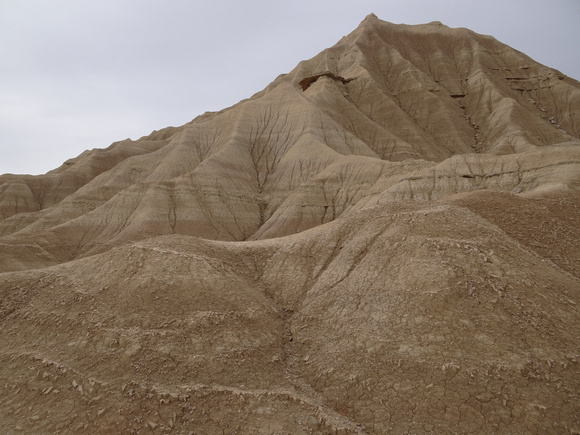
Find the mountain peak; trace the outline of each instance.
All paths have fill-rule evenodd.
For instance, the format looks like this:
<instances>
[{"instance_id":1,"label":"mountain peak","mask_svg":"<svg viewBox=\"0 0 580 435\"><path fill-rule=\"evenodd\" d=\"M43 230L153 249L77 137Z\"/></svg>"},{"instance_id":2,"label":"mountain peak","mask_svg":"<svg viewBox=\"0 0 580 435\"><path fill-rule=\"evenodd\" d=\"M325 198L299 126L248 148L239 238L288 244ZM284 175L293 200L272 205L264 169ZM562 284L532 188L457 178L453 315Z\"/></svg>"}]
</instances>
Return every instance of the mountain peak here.
<instances>
[{"instance_id":1,"label":"mountain peak","mask_svg":"<svg viewBox=\"0 0 580 435\"><path fill-rule=\"evenodd\" d=\"M83 238L79 254L105 248L111 240L126 240L171 231L215 239L234 240L274 237L325 222L329 216L338 217L343 211L338 207L332 214L292 217L286 203L302 185L324 175L341 156L362 157L384 162L425 161L439 164L460 154L507 155L526 152L561 143L572 143L579 140L580 85L492 38L455 28L444 32L427 32L421 29L443 26L439 21L417 26L386 23L370 13L363 22L373 24L363 31L357 30L311 59L300 62L292 72L278 78L263 91L226 110L202 116L184 126L149 135L137 141L121 141L104 150L86 152L45 176L33 178L3 177L2 185L0 234L24 233L80 224L92 227L91 219L109 223L111 215L123 209L125 224L114 230L103 224L106 229ZM167 189L164 201L185 201L168 226L157 221L167 219L166 213L158 215L154 203L141 202L142 212L118 206L128 189L144 189ZM85 203L94 201L93 196L100 199L91 206L101 211L85 214L86 208L57 212L63 199ZM247 211L244 220L227 211L240 208ZM21 220L7 219L22 213L34 213ZM208 196L191 196L194 191L215 192ZM192 189L177 193L183 182ZM238 192L225 198L219 191ZM245 198L239 205L232 198Z\"/></svg>"}]
</instances>

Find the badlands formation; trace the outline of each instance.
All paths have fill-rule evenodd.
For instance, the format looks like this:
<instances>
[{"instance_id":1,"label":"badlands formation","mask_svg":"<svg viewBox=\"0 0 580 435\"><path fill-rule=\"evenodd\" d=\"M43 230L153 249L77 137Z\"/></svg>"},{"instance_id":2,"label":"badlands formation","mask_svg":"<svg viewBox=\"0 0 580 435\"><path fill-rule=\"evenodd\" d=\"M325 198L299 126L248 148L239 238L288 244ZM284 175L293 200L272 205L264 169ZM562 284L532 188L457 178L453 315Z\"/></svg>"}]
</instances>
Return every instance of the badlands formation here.
<instances>
[{"instance_id":1,"label":"badlands formation","mask_svg":"<svg viewBox=\"0 0 580 435\"><path fill-rule=\"evenodd\" d=\"M437 23L413 26L389 24L371 14L349 35L246 100L219 112L205 114L188 123L84 153L42 176L0 175L0 428L6 433L344 434L425 433L580 433L580 83L489 37Z\"/></svg>"}]
</instances>

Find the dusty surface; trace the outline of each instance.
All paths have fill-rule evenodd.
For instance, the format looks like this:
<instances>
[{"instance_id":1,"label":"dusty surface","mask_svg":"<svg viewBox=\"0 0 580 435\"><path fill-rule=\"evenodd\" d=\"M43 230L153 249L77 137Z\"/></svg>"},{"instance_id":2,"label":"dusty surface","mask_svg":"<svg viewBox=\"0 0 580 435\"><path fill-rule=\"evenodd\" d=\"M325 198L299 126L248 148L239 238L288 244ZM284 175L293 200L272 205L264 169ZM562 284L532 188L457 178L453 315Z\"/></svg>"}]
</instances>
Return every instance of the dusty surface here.
<instances>
[{"instance_id":1,"label":"dusty surface","mask_svg":"<svg viewBox=\"0 0 580 435\"><path fill-rule=\"evenodd\" d=\"M106 149L88 151L43 176L0 175L0 425L3 433L516 433L580 433L580 243L580 84L487 36L434 23L418 26L392 25L370 15L351 35L272 82L265 90L221 112L206 114L181 127L164 129L136 141L117 142Z\"/></svg>"}]
</instances>

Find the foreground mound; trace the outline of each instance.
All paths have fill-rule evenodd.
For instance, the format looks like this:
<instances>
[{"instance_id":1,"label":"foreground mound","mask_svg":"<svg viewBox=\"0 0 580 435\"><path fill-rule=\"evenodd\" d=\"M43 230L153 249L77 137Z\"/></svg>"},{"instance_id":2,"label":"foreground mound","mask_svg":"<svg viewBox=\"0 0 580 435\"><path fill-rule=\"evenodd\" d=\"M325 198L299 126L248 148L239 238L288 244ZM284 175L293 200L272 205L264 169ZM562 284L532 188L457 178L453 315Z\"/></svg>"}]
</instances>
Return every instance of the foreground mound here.
<instances>
[{"instance_id":1,"label":"foreground mound","mask_svg":"<svg viewBox=\"0 0 580 435\"><path fill-rule=\"evenodd\" d=\"M410 200L372 207L301 234L259 242L212 242L185 236L166 236L115 248L111 252L36 271L0 274L2 293L1 379L3 400L1 420L4 426L40 433L76 429L86 433L117 433L134 430L265 433L501 432L537 433L578 431L580 410L576 397L579 386L578 320L580 253L576 243L580 230L577 196L545 200L488 192L478 192L420 205Z\"/></svg>"}]
</instances>

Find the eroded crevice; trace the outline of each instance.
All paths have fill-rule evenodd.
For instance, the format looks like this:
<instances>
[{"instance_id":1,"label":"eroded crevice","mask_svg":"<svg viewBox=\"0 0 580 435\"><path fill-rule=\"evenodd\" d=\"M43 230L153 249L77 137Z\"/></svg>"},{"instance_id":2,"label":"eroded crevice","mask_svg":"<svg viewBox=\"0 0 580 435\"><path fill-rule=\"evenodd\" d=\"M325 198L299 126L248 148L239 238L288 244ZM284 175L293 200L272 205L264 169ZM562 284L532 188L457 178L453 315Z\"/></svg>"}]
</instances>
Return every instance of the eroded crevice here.
<instances>
[{"instance_id":1,"label":"eroded crevice","mask_svg":"<svg viewBox=\"0 0 580 435\"><path fill-rule=\"evenodd\" d=\"M321 77L328 77L334 80L340 81L344 84L348 83L354 79L346 79L340 76L338 76L330 72L324 72L319 74L318 74L304 78L299 83L303 91L305 91L315 82Z\"/></svg>"},{"instance_id":2,"label":"eroded crevice","mask_svg":"<svg viewBox=\"0 0 580 435\"><path fill-rule=\"evenodd\" d=\"M177 215L176 211L177 205L174 195L173 191L172 190L169 194L169 202L168 221L171 231L172 234L175 234L175 230L177 219Z\"/></svg>"},{"instance_id":3,"label":"eroded crevice","mask_svg":"<svg viewBox=\"0 0 580 435\"><path fill-rule=\"evenodd\" d=\"M367 434L361 425L330 405L324 395L317 391L309 381L301 373L300 367L304 362L304 357L297 348L298 344L293 333L293 324L295 317L300 315L296 304L284 302L277 297L275 290L266 284L263 279L267 266L266 256L255 253L250 254L253 264L253 275L257 286L275 309L278 317L281 322L281 339L282 343L281 350L281 361L284 365L284 373L286 379L293 389L293 395L318 408L318 423L333 428L335 434L345 432L361 435Z\"/></svg>"}]
</instances>

